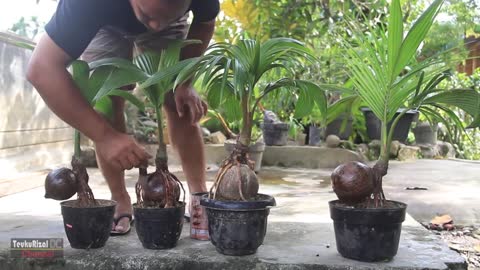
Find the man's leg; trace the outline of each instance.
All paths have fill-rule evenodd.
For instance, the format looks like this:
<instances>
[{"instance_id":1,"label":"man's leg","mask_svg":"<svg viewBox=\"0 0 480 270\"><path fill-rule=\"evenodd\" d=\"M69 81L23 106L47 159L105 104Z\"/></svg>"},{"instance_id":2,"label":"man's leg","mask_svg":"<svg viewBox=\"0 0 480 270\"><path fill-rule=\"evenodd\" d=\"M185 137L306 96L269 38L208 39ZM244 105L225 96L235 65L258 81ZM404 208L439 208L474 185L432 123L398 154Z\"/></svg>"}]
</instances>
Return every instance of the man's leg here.
<instances>
[{"instance_id":1,"label":"man's leg","mask_svg":"<svg viewBox=\"0 0 480 270\"><path fill-rule=\"evenodd\" d=\"M132 44L119 33L107 28L102 28L83 54L82 59L88 62L100 59L112 57L119 57L127 59L132 59ZM111 192L111 198L117 202L114 219L123 214L132 214L131 200L126 188L123 170L112 167L102 158L97 155L97 162ZM124 116L124 100L119 97L111 97L113 106L113 118L111 122L113 127L119 131L125 132L126 128ZM129 218L121 218L113 229L118 232L125 232L129 227Z\"/></svg>"},{"instance_id":2,"label":"man's leg","mask_svg":"<svg viewBox=\"0 0 480 270\"><path fill-rule=\"evenodd\" d=\"M200 127L198 124L192 126L190 118L186 116L180 118L178 115L175 104L173 93L171 92L166 94L164 108L166 112L169 137L172 144L177 151L180 157L182 163L182 167L186 177L190 193L202 192L206 192L207 190L205 179L206 177L206 169L204 147L202 135Z\"/></svg>"}]
</instances>

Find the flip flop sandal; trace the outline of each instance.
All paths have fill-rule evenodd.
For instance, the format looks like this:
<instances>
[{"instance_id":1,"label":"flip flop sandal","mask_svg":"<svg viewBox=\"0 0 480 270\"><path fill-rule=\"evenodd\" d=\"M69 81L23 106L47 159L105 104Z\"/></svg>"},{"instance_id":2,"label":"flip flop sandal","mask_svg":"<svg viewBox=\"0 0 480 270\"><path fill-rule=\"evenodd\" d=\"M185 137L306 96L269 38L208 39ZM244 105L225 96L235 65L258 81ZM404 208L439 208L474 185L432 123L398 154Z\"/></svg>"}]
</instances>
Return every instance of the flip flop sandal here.
<instances>
[{"instance_id":1,"label":"flip flop sandal","mask_svg":"<svg viewBox=\"0 0 480 270\"><path fill-rule=\"evenodd\" d=\"M111 236L115 236L124 235L128 234L131 230L131 228L133 224L134 221L131 214L122 214L115 218L114 221L115 226L117 225L119 221L123 218L128 218L130 222L130 226L129 226L128 230L127 230L123 232L116 231L112 230L110 233Z\"/></svg>"}]
</instances>

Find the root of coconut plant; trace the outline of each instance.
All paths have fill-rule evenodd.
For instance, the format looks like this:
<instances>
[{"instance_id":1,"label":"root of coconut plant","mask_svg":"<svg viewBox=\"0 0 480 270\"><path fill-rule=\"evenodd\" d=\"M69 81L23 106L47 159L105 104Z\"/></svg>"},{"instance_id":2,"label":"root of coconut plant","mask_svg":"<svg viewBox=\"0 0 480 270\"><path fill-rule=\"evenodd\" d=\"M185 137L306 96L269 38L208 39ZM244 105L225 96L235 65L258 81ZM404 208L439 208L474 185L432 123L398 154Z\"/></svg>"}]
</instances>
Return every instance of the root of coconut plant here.
<instances>
[{"instance_id":1,"label":"root of coconut plant","mask_svg":"<svg viewBox=\"0 0 480 270\"><path fill-rule=\"evenodd\" d=\"M176 207L180 194L180 188L183 193L183 201L185 201L185 191L182 183L174 174L170 173L166 164L157 164L157 170L151 174L147 174L147 170L145 168L141 168L138 182L136 184L136 189L137 203L139 207L166 208L171 208ZM152 188L153 185L156 188Z\"/></svg>"},{"instance_id":2,"label":"root of coconut plant","mask_svg":"<svg viewBox=\"0 0 480 270\"><path fill-rule=\"evenodd\" d=\"M238 167L238 182L239 194L242 200L246 201L245 197L244 197L242 189L241 172L240 165L247 165L253 172L254 168L254 162L249 161L247 152L249 148L237 142L236 146L228 158L223 161L218 172L217 173L213 184L210 190L209 195L211 199L217 199L217 192L225 174L233 167L236 166Z\"/></svg>"},{"instance_id":3,"label":"root of coconut plant","mask_svg":"<svg viewBox=\"0 0 480 270\"><path fill-rule=\"evenodd\" d=\"M95 199L92 191L88 184L89 177L86 169L81 160L77 158L73 157L71 163L73 172L78 182L77 185L78 185L77 196L78 206L83 208L86 207L91 207L99 204Z\"/></svg>"},{"instance_id":4,"label":"root of coconut plant","mask_svg":"<svg viewBox=\"0 0 480 270\"><path fill-rule=\"evenodd\" d=\"M367 205L373 204L375 208L382 207L385 205L386 201L385 195L383 189L383 177L387 174L388 168L388 163L380 160L376 163L372 169L374 176L373 174L374 180L374 190L371 196L367 202Z\"/></svg>"}]
</instances>

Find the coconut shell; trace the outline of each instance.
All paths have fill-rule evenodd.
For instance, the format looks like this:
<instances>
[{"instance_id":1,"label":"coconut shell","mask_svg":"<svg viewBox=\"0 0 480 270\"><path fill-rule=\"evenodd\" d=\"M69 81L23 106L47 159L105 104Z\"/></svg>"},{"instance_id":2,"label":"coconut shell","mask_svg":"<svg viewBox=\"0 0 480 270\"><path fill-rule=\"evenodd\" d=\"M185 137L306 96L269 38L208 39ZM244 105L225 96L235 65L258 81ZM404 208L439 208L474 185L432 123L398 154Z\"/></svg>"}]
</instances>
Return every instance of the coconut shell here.
<instances>
[{"instance_id":1,"label":"coconut shell","mask_svg":"<svg viewBox=\"0 0 480 270\"><path fill-rule=\"evenodd\" d=\"M47 176L45 182L45 198L49 198L57 200L66 200L70 198L77 193L78 185L74 172L68 168L60 168L50 172Z\"/></svg>"},{"instance_id":2,"label":"coconut shell","mask_svg":"<svg viewBox=\"0 0 480 270\"><path fill-rule=\"evenodd\" d=\"M247 200L254 198L258 194L259 186L258 179L254 171L250 169L246 164L242 164L238 166L236 165L229 168L223 176L217 191L217 196L223 199L228 200L242 200L240 193L240 188L239 181L241 181L241 185L243 197Z\"/></svg>"},{"instance_id":3,"label":"coconut shell","mask_svg":"<svg viewBox=\"0 0 480 270\"><path fill-rule=\"evenodd\" d=\"M371 168L364 164L359 162L348 162L337 167L332 173L331 178L334 192L342 202L352 204L362 202L370 195L371 195L374 189L373 172Z\"/></svg>"},{"instance_id":4,"label":"coconut shell","mask_svg":"<svg viewBox=\"0 0 480 270\"><path fill-rule=\"evenodd\" d=\"M173 201L178 201L180 196L180 189L179 185L175 182L167 179L166 178L168 172L164 173L158 171L149 175L147 181L141 182L143 193L143 197L144 201L148 202L152 202L159 203L160 207L164 207L168 200ZM167 198L166 189L165 185L168 181L173 189L173 194L174 198Z\"/></svg>"}]
</instances>

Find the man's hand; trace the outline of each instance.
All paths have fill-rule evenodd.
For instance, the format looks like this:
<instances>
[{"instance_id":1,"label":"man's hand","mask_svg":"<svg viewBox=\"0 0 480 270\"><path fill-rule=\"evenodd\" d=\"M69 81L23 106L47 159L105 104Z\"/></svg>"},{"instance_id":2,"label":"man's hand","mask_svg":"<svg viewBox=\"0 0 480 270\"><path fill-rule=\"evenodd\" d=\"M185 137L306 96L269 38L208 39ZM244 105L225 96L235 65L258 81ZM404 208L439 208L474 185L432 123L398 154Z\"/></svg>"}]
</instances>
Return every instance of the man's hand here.
<instances>
[{"instance_id":1,"label":"man's hand","mask_svg":"<svg viewBox=\"0 0 480 270\"><path fill-rule=\"evenodd\" d=\"M192 125L198 123L201 118L206 115L208 108L206 103L202 100L194 89L190 86L178 86L174 93L174 97L177 110L179 117L184 117L188 115L190 118Z\"/></svg>"},{"instance_id":2,"label":"man's hand","mask_svg":"<svg viewBox=\"0 0 480 270\"><path fill-rule=\"evenodd\" d=\"M109 163L119 169L128 170L146 163L151 156L132 138L129 135L114 131L102 137L103 138L95 142L97 154Z\"/></svg>"}]
</instances>

